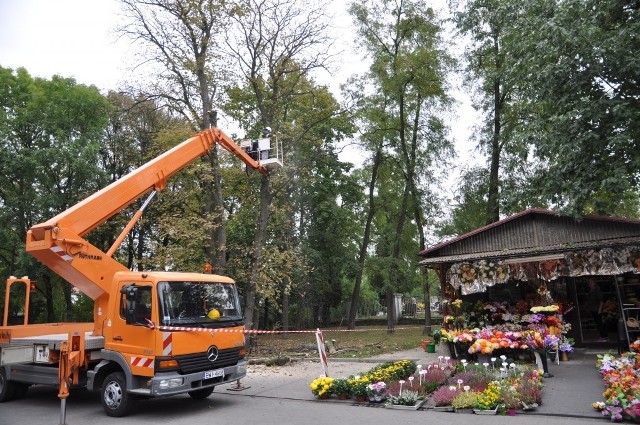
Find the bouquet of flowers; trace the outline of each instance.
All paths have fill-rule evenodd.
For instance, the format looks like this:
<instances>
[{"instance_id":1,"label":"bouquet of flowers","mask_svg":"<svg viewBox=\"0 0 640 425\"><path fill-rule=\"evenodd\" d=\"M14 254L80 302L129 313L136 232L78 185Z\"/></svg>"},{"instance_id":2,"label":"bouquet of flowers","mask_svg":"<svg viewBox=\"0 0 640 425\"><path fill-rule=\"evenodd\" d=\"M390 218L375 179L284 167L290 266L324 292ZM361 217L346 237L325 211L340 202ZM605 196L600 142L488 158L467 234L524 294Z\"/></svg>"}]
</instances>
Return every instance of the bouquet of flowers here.
<instances>
[{"instance_id":1,"label":"bouquet of flowers","mask_svg":"<svg viewBox=\"0 0 640 425\"><path fill-rule=\"evenodd\" d=\"M559 350L563 352L571 352L574 350L573 347L574 342L573 338L569 338L563 337L560 342Z\"/></svg>"}]
</instances>

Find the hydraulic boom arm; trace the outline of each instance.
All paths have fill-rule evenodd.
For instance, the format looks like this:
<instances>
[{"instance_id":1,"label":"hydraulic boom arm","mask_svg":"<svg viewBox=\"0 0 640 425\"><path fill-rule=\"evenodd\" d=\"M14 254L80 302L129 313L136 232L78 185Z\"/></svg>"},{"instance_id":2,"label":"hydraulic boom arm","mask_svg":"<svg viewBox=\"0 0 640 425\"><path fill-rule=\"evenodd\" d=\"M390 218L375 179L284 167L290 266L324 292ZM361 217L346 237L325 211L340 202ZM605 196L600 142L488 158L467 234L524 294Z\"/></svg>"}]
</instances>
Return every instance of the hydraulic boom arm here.
<instances>
[{"instance_id":1,"label":"hydraulic boom arm","mask_svg":"<svg viewBox=\"0 0 640 425\"><path fill-rule=\"evenodd\" d=\"M108 289L113 275L118 271L127 271L126 267L112 258L113 248L106 254L85 240L83 236L103 223L146 193L151 190L161 191L166 185L167 179L184 168L198 158L208 153L217 143L240 159L249 167L267 175L267 169L235 144L232 139L219 129L213 128L198 133L192 137L70 208L47 221L32 227L27 235L26 250L67 281L96 301L95 311L105 307L108 299Z\"/></svg>"},{"instance_id":2,"label":"hydraulic boom arm","mask_svg":"<svg viewBox=\"0 0 640 425\"><path fill-rule=\"evenodd\" d=\"M196 159L204 155L217 143L240 159L248 166L267 176L267 171L259 162L254 160L238 146L220 129L215 128L202 131L108 186L63 212L43 223L34 226L30 229L35 239L41 239L46 231L56 226L63 227L81 236L91 231L147 192L152 189L161 190L165 187L167 179L184 168Z\"/></svg>"}]
</instances>

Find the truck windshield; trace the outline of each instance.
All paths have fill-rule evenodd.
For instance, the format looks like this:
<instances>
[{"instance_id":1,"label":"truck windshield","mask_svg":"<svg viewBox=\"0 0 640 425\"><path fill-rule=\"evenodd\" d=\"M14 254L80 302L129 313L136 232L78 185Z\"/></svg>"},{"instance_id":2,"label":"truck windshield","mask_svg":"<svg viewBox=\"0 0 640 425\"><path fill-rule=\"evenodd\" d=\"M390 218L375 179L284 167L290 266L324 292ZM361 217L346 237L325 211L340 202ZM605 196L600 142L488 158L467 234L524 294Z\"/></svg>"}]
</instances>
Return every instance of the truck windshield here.
<instances>
[{"instance_id":1,"label":"truck windshield","mask_svg":"<svg viewBox=\"0 0 640 425\"><path fill-rule=\"evenodd\" d=\"M184 326L194 324L201 326L214 327L215 325L232 326L241 324L242 316L236 285L225 283L182 281L160 282L158 288L161 324L166 326L175 325Z\"/></svg>"}]
</instances>

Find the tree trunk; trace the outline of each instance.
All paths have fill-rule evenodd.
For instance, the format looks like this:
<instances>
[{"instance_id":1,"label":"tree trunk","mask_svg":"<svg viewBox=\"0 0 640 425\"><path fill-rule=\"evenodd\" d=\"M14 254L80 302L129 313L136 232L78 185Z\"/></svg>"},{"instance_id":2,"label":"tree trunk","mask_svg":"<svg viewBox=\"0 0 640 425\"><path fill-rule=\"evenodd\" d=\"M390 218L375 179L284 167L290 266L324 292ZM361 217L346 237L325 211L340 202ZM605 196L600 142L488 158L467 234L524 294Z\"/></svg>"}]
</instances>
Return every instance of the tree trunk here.
<instances>
[{"instance_id":1,"label":"tree trunk","mask_svg":"<svg viewBox=\"0 0 640 425\"><path fill-rule=\"evenodd\" d=\"M408 204L409 192L409 184L405 180L405 188L403 192L402 203L398 217L398 220L396 224L396 234L392 251L391 259L390 282L389 281L390 287L388 290L387 295L391 294L393 298L393 289L399 287L397 279L400 275L398 268L398 263L400 255L400 241L402 236ZM390 308L387 315L392 317L387 323L395 323L392 315L392 310ZM388 328L388 333L394 332L394 328ZM393 308L395 306L395 301L391 300Z\"/></svg>"},{"instance_id":2,"label":"tree trunk","mask_svg":"<svg viewBox=\"0 0 640 425\"><path fill-rule=\"evenodd\" d=\"M210 217L213 223L213 227L209 234L209 243L205 248L206 255L211 265L214 274L224 274L224 270L226 265L226 233L224 219L224 211L221 180L219 170L218 153L216 147L209 152L209 158L213 175L213 184L206 184L206 188L205 214Z\"/></svg>"},{"instance_id":3,"label":"tree trunk","mask_svg":"<svg viewBox=\"0 0 640 425\"><path fill-rule=\"evenodd\" d=\"M47 322L51 323L55 322L55 314L53 301L53 297L52 284L50 274L47 273L42 276L44 283L43 288L45 294L47 310Z\"/></svg>"},{"instance_id":4,"label":"tree trunk","mask_svg":"<svg viewBox=\"0 0 640 425\"><path fill-rule=\"evenodd\" d=\"M247 284L245 319L245 325L247 329L253 329L256 302L257 288L257 283L259 278L262 259L263 248L269 216L269 209L273 196L270 191L270 182L267 176L262 176L260 194L258 222L254 238L248 285Z\"/></svg>"},{"instance_id":5,"label":"tree trunk","mask_svg":"<svg viewBox=\"0 0 640 425\"><path fill-rule=\"evenodd\" d=\"M497 76L494 81L494 127L491 146L491 158L488 191L488 224L499 221L500 217L499 198L499 170L501 149L500 148L501 118L502 120L501 111L502 106L501 91L501 80ZM494 52L496 59L496 68L500 70L500 63L498 58L499 50L497 34L494 37Z\"/></svg>"},{"instance_id":6,"label":"tree trunk","mask_svg":"<svg viewBox=\"0 0 640 425\"><path fill-rule=\"evenodd\" d=\"M282 303L282 311L283 309L282 318L282 330L284 331L288 331L289 329L289 293L285 291L283 294ZM284 335L287 336L286 332Z\"/></svg>"},{"instance_id":7,"label":"tree trunk","mask_svg":"<svg viewBox=\"0 0 640 425\"><path fill-rule=\"evenodd\" d=\"M393 291L392 287L388 287L386 293L387 315L387 333L395 333L395 303Z\"/></svg>"},{"instance_id":8,"label":"tree trunk","mask_svg":"<svg viewBox=\"0 0 640 425\"><path fill-rule=\"evenodd\" d=\"M62 287L65 306L65 310L63 314L63 321L70 323L73 309L73 305L71 301L71 288L72 288L71 284L65 281L61 282Z\"/></svg>"},{"instance_id":9,"label":"tree trunk","mask_svg":"<svg viewBox=\"0 0 640 425\"><path fill-rule=\"evenodd\" d=\"M348 319L348 329L351 330L355 329L356 318L359 305L361 287L364 270L364 265L369 242L370 242L370 234L373 220L375 213L375 198L374 194L378 171L382 161L382 141L378 146L373 160L371 179L369 185L369 202L367 215L363 237L359 252L358 265L353 293L351 299L351 306Z\"/></svg>"}]
</instances>

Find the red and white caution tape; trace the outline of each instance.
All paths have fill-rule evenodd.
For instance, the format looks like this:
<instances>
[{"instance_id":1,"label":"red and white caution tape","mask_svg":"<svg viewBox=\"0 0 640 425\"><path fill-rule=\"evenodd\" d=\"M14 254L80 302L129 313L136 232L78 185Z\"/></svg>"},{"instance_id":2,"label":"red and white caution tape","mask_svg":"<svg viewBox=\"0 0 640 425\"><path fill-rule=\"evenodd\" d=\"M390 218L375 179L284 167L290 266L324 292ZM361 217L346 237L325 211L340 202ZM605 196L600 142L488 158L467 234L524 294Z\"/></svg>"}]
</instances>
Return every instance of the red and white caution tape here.
<instances>
[{"instance_id":1,"label":"red and white caution tape","mask_svg":"<svg viewBox=\"0 0 640 425\"><path fill-rule=\"evenodd\" d=\"M277 331L261 330L240 329L222 328L214 328L192 327L161 326L157 328L162 331L176 331L199 332L233 333L254 334L271 334L294 333L315 333L318 331L310 330Z\"/></svg>"},{"instance_id":2,"label":"red and white caution tape","mask_svg":"<svg viewBox=\"0 0 640 425\"><path fill-rule=\"evenodd\" d=\"M159 326L158 329L162 331L179 331L202 332L236 333L253 334L274 334L297 333L308 333L329 332L349 332L382 331L386 332L388 329L384 328L376 329L360 329L350 330L344 329L340 330L332 329L323 331L319 329L315 330L260 330L242 329L220 328L188 327L164 326ZM417 328L395 328L394 331L405 330L414 330Z\"/></svg>"}]
</instances>

